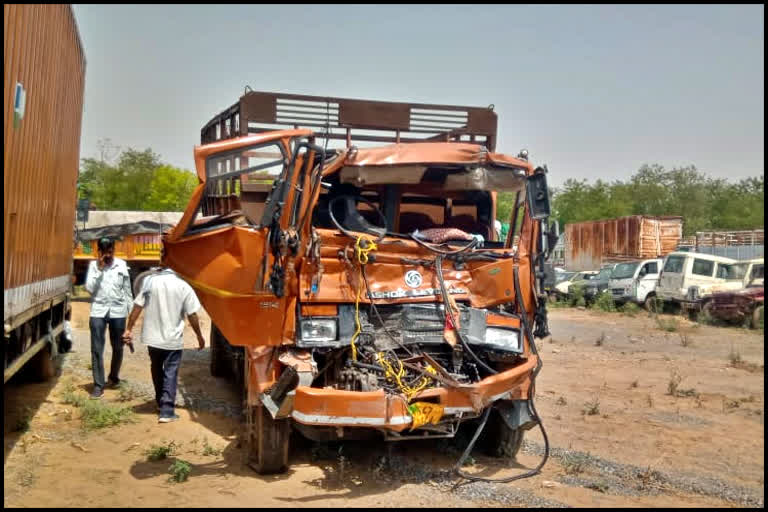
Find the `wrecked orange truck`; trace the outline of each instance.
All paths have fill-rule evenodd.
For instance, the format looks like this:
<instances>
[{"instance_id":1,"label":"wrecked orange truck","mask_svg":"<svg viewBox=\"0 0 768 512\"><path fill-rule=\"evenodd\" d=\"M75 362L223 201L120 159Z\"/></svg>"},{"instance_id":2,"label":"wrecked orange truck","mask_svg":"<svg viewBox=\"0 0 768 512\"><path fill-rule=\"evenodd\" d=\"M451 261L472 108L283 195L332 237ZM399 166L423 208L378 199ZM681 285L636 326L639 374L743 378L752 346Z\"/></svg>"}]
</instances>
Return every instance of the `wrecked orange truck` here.
<instances>
[{"instance_id":1,"label":"wrecked orange truck","mask_svg":"<svg viewBox=\"0 0 768 512\"><path fill-rule=\"evenodd\" d=\"M547 229L549 206L545 167L533 167L524 151L514 157L495 152L496 114L489 108L380 102L247 91L236 104L212 119L202 130L202 145L194 149L199 183L180 222L165 236L163 261L193 286L211 318L211 369L214 375L231 375L243 387L246 424L244 447L251 467L263 474L287 470L291 428L314 440L381 438L392 441L454 436L462 424L483 429L477 441L488 453L515 458L525 431L540 423L533 406L534 379L542 365L532 339L548 335L543 287L546 253L555 241ZM512 192L517 199L507 240L499 240L495 227L497 193ZM328 148L331 141L342 141L340 147Z\"/></svg>"}]
</instances>

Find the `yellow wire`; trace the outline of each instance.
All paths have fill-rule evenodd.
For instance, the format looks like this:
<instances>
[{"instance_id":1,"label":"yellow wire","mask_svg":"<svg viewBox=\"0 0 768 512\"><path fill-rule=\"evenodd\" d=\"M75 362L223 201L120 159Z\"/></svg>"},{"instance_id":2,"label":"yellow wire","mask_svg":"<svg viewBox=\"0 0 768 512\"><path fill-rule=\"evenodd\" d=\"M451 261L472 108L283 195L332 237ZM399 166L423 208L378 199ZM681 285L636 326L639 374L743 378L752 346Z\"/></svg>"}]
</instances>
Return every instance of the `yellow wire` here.
<instances>
[{"instance_id":1,"label":"yellow wire","mask_svg":"<svg viewBox=\"0 0 768 512\"><path fill-rule=\"evenodd\" d=\"M356 330L351 340L352 357L354 361L357 361L357 351L355 342L361 331L361 327L359 313L359 304L363 281L362 272L362 266L368 263L368 254L372 251L377 250L377 246L371 238L361 234L357 239L355 245L355 251L358 262L358 286L356 295L355 310L355 316ZM366 242L366 246L362 248L360 244L364 239Z\"/></svg>"},{"instance_id":2,"label":"yellow wire","mask_svg":"<svg viewBox=\"0 0 768 512\"><path fill-rule=\"evenodd\" d=\"M409 403L413 397L424 389L430 383L431 379L426 376L423 377L418 386L414 387L410 387L402 383L402 378L405 374L405 370L400 360L398 359L399 368L396 372L391 363L384 358L381 352L377 354L377 359L381 365L385 368L385 377L389 380L394 380L401 392L406 396L406 399ZM436 370L429 364L425 369L429 373L435 375L437 374Z\"/></svg>"},{"instance_id":3,"label":"yellow wire","mask_svg":"<svg viewBox=\"0 0 768 512\"><path fill-rule=\"evenodd\" d=\"M369 253L378 249L373 239L364 235L359 235L355 243L355 251L358 263L358 286L356 295L355 310L355 314L356 330L351 340L352 356L353 360L357 361L357 350L355 342L361 331L359 312L360 295L362 290L363 284L362 267L369 262ZM427 387L432 379L426 376L422 377L420 383L415 387L411 387L403 384L402 379L405 375L405 369L401 361L397 359L399 367L396 372L391 363L384 358L382 353L377 353L377 359L385 369L385 377L389 380L394 380L400 390L406 397L408 402L417 394ZM432 375L436 375L437 371L429 364L425 370ZM365 247L360 245L365 240Z\"/></svg>"}]
</instances>

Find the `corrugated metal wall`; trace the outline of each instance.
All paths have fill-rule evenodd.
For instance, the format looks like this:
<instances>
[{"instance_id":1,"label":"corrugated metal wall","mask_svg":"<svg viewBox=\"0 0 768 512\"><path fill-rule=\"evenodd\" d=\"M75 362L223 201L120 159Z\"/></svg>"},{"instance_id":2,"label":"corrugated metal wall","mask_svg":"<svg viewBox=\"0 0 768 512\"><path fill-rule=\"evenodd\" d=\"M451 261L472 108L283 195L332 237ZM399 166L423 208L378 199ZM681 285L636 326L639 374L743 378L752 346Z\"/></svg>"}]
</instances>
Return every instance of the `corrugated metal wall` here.
<instances>
[{"instance_id":1,"label":"corrugated metal wall","mask_svg":"<svg viewBox=\"0 0 768 512\"><path fill-rule=\"evenodd\" d=\"M711 254L726 257L738 260L747 260L760 258L764 257L764 245L756 245L752 246L737 246L725 247L699 246L697 253Z\"/></svg>"},{"instance_id":2,"label":"corrugated metal wall","mask_svg":"<svg viewBox=\"0 0 768 512\"><path fill-rule=\"evenodd\" d=\"M4 4L4 291L5 319L9 316L9 305L17 314L23 306L56 292L71 272L73 243L73 224L75 215L85 71L85 57L73 12L69 5L14 5ZM26 91L25 113L22 119L14 120L14 106L17 81Z\"/></svg>"},{"instance_id":3,"label":"corrugated metal wall","mask_svg":"<svg viewBox=\"0 0 768 512\"><path fill-rule=\"evenodd\" d=\"M566 224L565 229L565 265L569 271L597 270L604 262L651 258L664 255L675 250L682 235L682 219L678 217L650 217L637 215L615 219Z\"/></svg>"}]
</instances>

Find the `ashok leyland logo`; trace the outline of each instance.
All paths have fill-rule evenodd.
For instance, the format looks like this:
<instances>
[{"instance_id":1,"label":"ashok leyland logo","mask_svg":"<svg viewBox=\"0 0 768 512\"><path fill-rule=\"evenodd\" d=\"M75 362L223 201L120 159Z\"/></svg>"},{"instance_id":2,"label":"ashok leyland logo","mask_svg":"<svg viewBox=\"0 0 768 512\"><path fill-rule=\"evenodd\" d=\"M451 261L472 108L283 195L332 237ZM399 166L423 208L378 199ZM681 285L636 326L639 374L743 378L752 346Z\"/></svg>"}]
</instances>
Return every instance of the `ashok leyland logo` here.
<instances>
[{"instance_id":1,"label":"ashok leyland logo","mask_svg":"<svg viewBox=\"0 0 768 512\"><path fill-rule=\"evenodd\" d=\"M422 283L422 276L418 271L414 270L409 270L405 275L405 282L409 287L414 288L419 287Z\"/></svg>"}]
</instances>

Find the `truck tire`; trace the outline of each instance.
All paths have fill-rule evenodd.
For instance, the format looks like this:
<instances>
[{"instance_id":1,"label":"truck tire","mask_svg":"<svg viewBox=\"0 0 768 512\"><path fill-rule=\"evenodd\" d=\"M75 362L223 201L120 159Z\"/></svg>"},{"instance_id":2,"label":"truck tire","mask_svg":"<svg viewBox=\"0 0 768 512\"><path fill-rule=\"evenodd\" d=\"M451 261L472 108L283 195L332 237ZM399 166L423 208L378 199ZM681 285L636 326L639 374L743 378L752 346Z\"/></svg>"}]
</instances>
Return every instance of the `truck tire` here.
<instances>
[{"instance_id":1,"label":"truck tire","mask_svg":"<svg viewBox=\"0 0 768 512\"><path fill-rule=\"evenodd\" d=\"M50 344L37 353L28 364L30 367L30 376L36 381L41 382L45 382L54 377L57 373L57 361L52 358Z\"/></svg>"},{"instance_id":2,"label":"truck tire","mask_svg":"<svg viewBox=\"0 0 768 512\"><path fill-rule=\"evenodd\" d=\"M246 406L246 438L244 443L246 463L259 474L270 474L283 473L288 469L289 445L291 429L290 424L290 418L275 420L264 406L259 404Z\"/></svg>"},{"instance_id":3,"label":"truck tire","mask_svg":"<svg viewBox=\"0 0 768 512\"><path fill-rule=\"evenodd\" d=\"M226 340L216 326L212 322L209 340L210 346L210 372L213 377L229 377L231 372L230 361L229 363L227 350L224 344Z\"/></svg>"},{"instance_id":4,"label":"truck tire","mask_svg":"<svg viewBox=\"0 0 768 512\"><path fill-rule=\"evenodd\" d=\"M751 325L753 329L757 329L761 328L764 323L763 314L764 316L764 306L760 305L753 310L752 314Z\"/></svg>"},{"instance_id":5,"label":"truck tire","mask_svg":"<svg viewBox=\"0 0 768 512\"><path fill-rule=\"evenodd\" d=\"M522 445L525 431L521 428L511 429L496 410L492 410L487 422L484 430L478 440L479 448L487 455L492 457L515 459Z\"/></svg>"}]
</instances>

